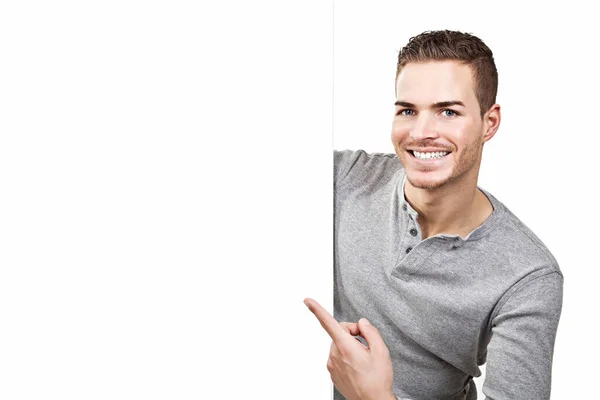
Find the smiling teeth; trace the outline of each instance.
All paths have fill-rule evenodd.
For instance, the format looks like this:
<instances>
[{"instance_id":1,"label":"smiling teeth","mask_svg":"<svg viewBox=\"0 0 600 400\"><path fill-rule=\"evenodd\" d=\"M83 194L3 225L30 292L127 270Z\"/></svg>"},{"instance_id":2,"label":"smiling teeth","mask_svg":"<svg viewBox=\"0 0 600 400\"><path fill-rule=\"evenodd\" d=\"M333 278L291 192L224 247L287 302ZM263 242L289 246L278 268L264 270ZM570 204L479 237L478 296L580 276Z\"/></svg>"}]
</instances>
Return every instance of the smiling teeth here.
<instances>
[{"instance_id":1,"label":"smiling teeth","mask_svg":"<svg viewBox=\"0 0 600 400\"><path fill-rule=\"evenodd\" d=\"M423 152L413 151L413 155L414 154L416 158L424 160L431 159L440 158L448 154L448 152Z\"/></svg>"}]
</instances>

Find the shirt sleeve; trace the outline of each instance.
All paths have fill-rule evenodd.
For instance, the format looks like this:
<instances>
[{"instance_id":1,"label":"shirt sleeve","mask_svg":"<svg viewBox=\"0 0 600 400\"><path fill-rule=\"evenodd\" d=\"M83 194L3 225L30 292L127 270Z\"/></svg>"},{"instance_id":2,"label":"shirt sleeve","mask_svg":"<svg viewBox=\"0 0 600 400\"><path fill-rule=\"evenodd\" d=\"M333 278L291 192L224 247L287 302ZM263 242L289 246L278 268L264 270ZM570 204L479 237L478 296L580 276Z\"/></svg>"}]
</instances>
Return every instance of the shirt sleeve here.
<instances>
[{"instance_id":1,"label":"shirt sleeve","mask_svg":"<svg viewBox=\"0 0 600 400\"><path fill-rule=\"evenodd\" d=\"M503 304L499 304L500 310L492 316L492 336L487 349L486 375L482 390L488 400L506 400L513 399L550 400L552 360L556 333L562 308L563 288L563 276L558 272L552 272L521 283L510 292Z\"/></svg>"},{"instance_id":2,"label":"shirt sleeve","mask_svg":"<svg viewBox=\"0 0 600 400\"><path fill-rule=\"evenodd\" d=\"M365 152L361 150L356 151L348 150L339 151L334 149L334 184L338 185L342 182L344 178L358 161L362 157L366 156Z\"/></svg>"}]
</instances>

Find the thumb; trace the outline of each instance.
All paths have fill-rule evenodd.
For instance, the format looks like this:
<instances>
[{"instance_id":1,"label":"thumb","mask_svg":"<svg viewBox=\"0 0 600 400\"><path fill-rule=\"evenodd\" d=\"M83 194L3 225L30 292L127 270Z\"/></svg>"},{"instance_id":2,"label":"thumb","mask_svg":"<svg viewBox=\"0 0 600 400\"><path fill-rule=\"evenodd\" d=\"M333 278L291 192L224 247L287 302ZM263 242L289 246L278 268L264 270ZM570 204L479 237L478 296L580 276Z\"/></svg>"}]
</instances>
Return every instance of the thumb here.
<instances>
[{"instance_id":1,"label":"thumb","mask_svg":"<svg viewBox=\"0 0 600 400\"><path fill-rule=\"evenodd\" d=\"M376 352L381 352L385 353L389 352L387 347L377 328L370 323L366 318L362 318L358 321L358 325L361 333L368 345L369 349Z\"/></svg>"}]
</instances>

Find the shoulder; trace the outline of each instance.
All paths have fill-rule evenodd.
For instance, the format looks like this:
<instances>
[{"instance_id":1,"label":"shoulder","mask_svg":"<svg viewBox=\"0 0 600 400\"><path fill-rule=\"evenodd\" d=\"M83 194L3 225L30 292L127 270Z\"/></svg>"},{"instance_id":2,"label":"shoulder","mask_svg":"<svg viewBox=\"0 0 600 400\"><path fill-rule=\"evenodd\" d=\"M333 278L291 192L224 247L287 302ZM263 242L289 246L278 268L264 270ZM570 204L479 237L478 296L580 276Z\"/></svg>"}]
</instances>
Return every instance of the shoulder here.
<instances>
[{"instance_id":1,"label":"shoulder","mask_svg":"<svg viewBox=\"0 0 600 400\"><path fill-rule=\"evenodd\" d=\"M559 309L562 302L563 282L564 278L558 263L552 253L539 237L506 206L487 192L494 206L499 209L500 217L497 222L496 227L485 241L489 244L487 257L493 261L494 275L495 282L504 287L504 292L496 305L494 315L498 315L499 311L520 307L522 303L534 303L541 307L544 301L549 305L554 302Z\"/></svg>"},{"instance_id":2,"label":"shoulder","mask_svg":"<svg viewBox=\"0 0 600 400\"><path fill-rule=\"evenodd\" d=\"M548 272L554 272L561 276L563 276L557 261L549 249L535 233L504 204L500 203L504 209L503 218L503 222L499 232L502 236L506 246L512 248L511 254L517 259L521 259L530 263L538 263L545 266Z\"/></svg>"}]
</instances>

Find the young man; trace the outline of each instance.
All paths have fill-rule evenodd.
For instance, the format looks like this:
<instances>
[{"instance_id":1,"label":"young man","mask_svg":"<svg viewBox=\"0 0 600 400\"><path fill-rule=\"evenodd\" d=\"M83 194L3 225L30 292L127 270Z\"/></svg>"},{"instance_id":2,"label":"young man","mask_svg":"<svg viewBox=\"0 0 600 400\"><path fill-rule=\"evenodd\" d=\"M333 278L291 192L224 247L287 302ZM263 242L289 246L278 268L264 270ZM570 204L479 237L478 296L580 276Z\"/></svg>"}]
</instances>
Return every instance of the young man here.
<instances>
[{"instance_id":1,"label":"young man","mask_svg":"<svg viewBox=\"0 0 600 400\"><path fill-rule=\"evenodd\" d=\"M335 151L334 319L311 298L304 301L333 339L328 365L335 388L335 399L408 399L421 400L474 399L478 396L472 378L481 375L479 366L486 362L486 377L482 389L488 399L549 399L553 348L562 305L563 276L555 259L539 239L495 197L477 186L483 145L495 135L501 121L500 106L495 103L498 78L491 50L478 38L468 34L450 31L433 31L414 36L399 53L396 86L397 98L391 136L395 154L368 154L363 151Z\"/></svg>"}]
</instances>

